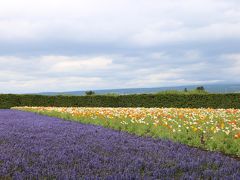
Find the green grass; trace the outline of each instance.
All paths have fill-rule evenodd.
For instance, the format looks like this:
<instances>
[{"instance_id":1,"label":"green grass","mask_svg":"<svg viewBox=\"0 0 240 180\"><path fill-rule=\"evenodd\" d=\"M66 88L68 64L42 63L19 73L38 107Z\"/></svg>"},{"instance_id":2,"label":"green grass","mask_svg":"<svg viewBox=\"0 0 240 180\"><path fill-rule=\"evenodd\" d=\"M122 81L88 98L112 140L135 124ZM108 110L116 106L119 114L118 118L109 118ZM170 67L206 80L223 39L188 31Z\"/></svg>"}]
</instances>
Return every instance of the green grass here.
<instances>
[{"instance_id":1,"label":"green grass","mask_svg":"<svg viewBox=\"0 0 240 180\"><path fill-rule=\"evenodd\" d=\"M185 95L192 94L210 94L206 91L200 90L189 90L185 91L175 90L165 90L167 91L162 91L155 93L158 94L187 94Z\"/></svg>"}]
</instances>

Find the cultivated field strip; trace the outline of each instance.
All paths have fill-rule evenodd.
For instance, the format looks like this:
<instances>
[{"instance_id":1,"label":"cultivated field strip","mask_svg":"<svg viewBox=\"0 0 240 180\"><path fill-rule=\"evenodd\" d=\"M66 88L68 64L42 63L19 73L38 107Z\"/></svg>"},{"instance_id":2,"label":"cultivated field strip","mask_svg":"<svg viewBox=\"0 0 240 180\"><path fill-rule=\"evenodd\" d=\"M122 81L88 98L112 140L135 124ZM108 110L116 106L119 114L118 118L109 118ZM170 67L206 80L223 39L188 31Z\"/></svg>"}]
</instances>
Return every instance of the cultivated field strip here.
<instances>
[{"instance_id":1,"label":"cultivated field strip","mask_svg":"<svg viewBox=\"0 0 240 180\"><path fill-rule=\"evenodd\" d=\"M190 178L195 179L200 177L206 179L211 177L237 179L240 177L240 161L215 152L208 152L193 148L166 140L155 140L151 138L138 137L130 134L105 128L100 126L88 125L70 121L66 121L56 118L38 115L32 113L13 110L0 110L0 178L29 179L37 178L38 179L81 179L85 178L116 179L137 179L146 178L150 179L175 178Z\"/></svg>"},{"instance_id":2,"label":"cultivated field strip","mask_svg":"<svg viewBox=\"0 0 240 180\"><path fill-rule=\"evenodd\" d=\"M38 113L81 122L83 123L99 125L117 130L125 131L142 136L148 136L156 138L162 138L169 139L186 144L191 146L198 147L208 150L214 151L218 151L235 156L240 157L240 110L236 109L207 109L201 108L197 109L187 108L109 108L65 107L17 107L14 109L36 112Z\"/></svg>"}]
</instances>

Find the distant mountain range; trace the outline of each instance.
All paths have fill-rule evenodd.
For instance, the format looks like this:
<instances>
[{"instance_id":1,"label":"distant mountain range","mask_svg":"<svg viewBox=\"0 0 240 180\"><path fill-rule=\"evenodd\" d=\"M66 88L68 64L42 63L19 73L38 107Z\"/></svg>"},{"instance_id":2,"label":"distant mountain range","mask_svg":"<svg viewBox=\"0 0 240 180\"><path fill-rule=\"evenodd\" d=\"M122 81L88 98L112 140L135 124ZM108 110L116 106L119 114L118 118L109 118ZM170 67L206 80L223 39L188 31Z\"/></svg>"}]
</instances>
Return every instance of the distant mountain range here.
<instances>
[{"instance_id":1,"label":"distant mountain range","mask_svg":"<svg viewBox=\"0 0 240 180\"><path fill-rule=\"evenodd\" d=\"M136 88L120 89L116 89L96 90L92 90L97 94L107 94L111 93L118 94L129 94L156 93L161 91L172 90L184 90L184 88L188 88L186 89L190 90L194 89L199 86L204 86L205 90L211 93L240 93L240 84L214 84L210 85L197 85L169 87L164 87L144 88ZM70 91L66 92L45 92L39 93L37 94L44 95L48 95L52 96L59 95L76 95L74 96L85 95L85 91Z\"/></svg>"}]
</instances>

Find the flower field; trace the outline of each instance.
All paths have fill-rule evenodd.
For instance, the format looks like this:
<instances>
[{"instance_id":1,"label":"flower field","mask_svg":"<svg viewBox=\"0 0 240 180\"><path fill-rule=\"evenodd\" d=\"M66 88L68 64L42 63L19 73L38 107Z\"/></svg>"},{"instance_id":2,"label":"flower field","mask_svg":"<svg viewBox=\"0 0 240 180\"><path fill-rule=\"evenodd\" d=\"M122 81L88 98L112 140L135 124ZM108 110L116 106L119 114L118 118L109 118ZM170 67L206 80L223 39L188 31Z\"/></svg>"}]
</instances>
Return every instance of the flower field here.
<instances>
[{"instance_id":1,"label":"flower field","mask_svg":"<svg viewBox=\"0 0 240 180\"><path fill-rule=\"evenodd\" d=\"M167 140L148 138L150 137L141 137L124 132L98 126L70 121L65 121L59 118L44 116L32 113L14 110L0 110L0 179L15 179L19 180L26 179L84 179L88 180L99 179L110 180L115 179L120 180L147 179L151 180L160 179L240 179L240 161L217 152L204 151L198 148L194 148L178 143Z\"/></svg>"},{"instance_id":2,"label":"flower field","mask_svg":"<svg viewBox=\"0 0 240 180\"><path fill-rule=\"evenodd\" d=\"M156 138L162 138L169 139L189 145L202 148L207 150L224 152L225 153L240 157L240 110L236 109L207 109L199 108L201 109L178 108L81 108L73 107L69 108L57 107L15 107L14 109L35 112L42 114L58 117L70 120L78 121L83 123L99 125L143 136L148 136Z\"/></svg>"}]
</instances>

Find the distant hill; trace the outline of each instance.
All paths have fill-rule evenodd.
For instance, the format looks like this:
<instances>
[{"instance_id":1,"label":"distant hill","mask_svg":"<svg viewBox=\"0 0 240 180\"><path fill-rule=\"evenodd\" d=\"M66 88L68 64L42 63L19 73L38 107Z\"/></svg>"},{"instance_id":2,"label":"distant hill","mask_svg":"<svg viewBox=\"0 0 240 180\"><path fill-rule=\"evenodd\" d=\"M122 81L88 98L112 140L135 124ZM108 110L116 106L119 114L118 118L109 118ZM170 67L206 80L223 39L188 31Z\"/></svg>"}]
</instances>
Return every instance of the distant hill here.
<instances>
[{"instance_id":1,"label":"distant hill","mask_svg":"<svg viewBox=\"0 0 240 180\"><path fill-rule=\"evenodd\" d=\"M156 93L161 91L172 90L184 90L184 88L188 88L186 89L190 90L194 89L199 86L204 86L205 90L211 93L240 93L240 84L219 84L215 85L198 85L184 86L168 87L164 87L144 88L136 88L120 89L116 89L96 90L92 90L97 94L109 94L111 93L124 95L122 94L132 94L151 93ZM44 95L52 95L50 96L59 95L77 95L75 96L81 95L85 95L85 91L69 91L67 92L45 92L39 93L37 94Z\"/></svg>"}]
</instances>

